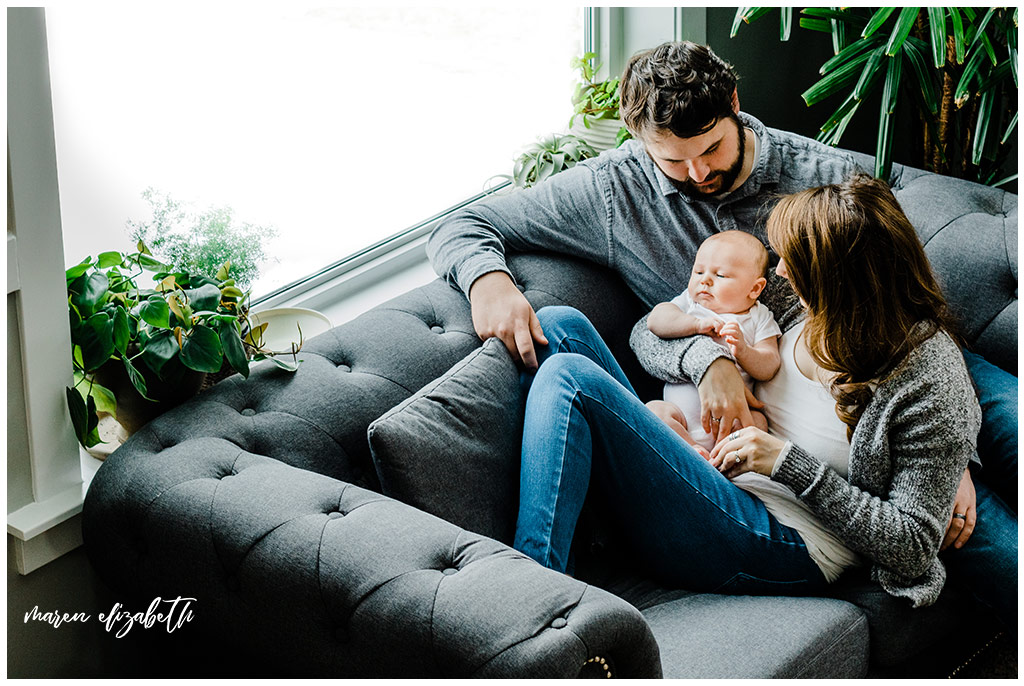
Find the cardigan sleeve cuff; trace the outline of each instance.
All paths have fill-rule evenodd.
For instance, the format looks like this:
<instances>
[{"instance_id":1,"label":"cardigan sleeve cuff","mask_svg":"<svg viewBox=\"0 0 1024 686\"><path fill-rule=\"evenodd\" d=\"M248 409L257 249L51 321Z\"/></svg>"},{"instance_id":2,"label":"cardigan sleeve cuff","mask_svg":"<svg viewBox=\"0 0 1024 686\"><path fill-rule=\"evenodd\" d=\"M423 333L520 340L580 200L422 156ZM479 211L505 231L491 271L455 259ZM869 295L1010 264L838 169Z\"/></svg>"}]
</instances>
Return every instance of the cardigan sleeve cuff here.
<instances>
[{"instance_id":1,"label":"cardigan sleeve cuff","mask_svg":"<svg viewBox=\"0 0 1024 686\"><path fill-rule=\"evenodd\" d=\"M825 466L821 461L807 453L797 446L787 441L781 452L772 470L771 479L787 486L798 495L807 491L820 477Z\"/></svg>"}]
</instances>

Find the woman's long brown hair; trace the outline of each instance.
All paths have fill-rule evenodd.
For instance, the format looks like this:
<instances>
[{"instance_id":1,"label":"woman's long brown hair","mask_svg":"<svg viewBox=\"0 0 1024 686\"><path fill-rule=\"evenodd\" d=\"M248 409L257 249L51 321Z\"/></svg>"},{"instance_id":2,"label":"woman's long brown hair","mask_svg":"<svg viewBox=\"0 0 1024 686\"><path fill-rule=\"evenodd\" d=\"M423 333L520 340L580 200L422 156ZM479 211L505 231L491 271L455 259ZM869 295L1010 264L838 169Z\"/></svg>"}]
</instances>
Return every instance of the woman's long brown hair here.
<instances>
[{"instance_id":1,"label":"woman's long brown hair","mask_svg":"<svg viewBox=\"0 0 1024 686\"><path fill-rule=\"evenodd\" d=\"M767 224L768 241L784 262L795 291L807 305L808 318L804 330L811 356L821 368L835 373L829 389L837 404L836 413L847 426L848 439L873 394L872 386L894 371L913 348L940 329L952 331L946 303L916 232L886 183L858 174L844 183L819 187L784 197L770 214Z\"/></svg>"}]
</instances>

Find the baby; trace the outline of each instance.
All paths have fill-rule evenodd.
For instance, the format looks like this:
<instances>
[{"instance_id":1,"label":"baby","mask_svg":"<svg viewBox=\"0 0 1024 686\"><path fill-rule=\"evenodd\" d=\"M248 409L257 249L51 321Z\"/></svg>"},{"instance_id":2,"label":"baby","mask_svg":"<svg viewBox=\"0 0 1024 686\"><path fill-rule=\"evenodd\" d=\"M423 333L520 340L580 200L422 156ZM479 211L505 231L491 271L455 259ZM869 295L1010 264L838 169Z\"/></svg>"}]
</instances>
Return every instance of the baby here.
<instances>
[{"instance_id":1,"label":"baby","mask_svg":"<svg viewBox=\"0 0 1024 686\"><path fill-rule=\"evenodd\" d=\"M777 339L782 333L770 310L757 301L767 282L765 276L768 264L768 252L756 237L743 231L732 230L713 235L704 241L697 252L687 290L671 301L656 305L648 319L648 328L660 338L680 338L700 334L710 335L733 354L745 384L752 389L754 380L765 381L776 375L781 363ZM707 458L716 438L703 431L701 423L701 402L695 385L691 383L667 383L664 390L664 400L647 403L649 408ZM767 429L767 420L760 412L752 411L756 427Z\"/></svg>"}]
</instances>

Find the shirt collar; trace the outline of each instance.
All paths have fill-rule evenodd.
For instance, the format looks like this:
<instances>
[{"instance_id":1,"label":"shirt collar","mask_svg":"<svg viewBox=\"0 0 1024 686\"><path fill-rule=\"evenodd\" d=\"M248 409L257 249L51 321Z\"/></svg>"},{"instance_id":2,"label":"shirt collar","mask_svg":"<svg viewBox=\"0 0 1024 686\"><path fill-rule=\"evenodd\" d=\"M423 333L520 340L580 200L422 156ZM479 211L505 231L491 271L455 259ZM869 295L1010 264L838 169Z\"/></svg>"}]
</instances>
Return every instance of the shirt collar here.
<instances>
[{"instance_id":1,"label":"shirt collar","mask_svg":"<svg viewBox=\"0 0 1024 686\"><path fill-rule=\"evenodd\" d=\"M751 129L760 141L758 157L746 181L736 190L715 200L719 202L730 202L759 193L763 185L778 183L781 171L781 153L773 144L772 139L763 123L742 111L737 115L744 127ZM650 157L641 143L637 141L640 153L647 158L652 167L660 191L664 197L674 193L680 195L685 201L689 202L695 199L679 190Z\"/></svg>"}]
</instances>

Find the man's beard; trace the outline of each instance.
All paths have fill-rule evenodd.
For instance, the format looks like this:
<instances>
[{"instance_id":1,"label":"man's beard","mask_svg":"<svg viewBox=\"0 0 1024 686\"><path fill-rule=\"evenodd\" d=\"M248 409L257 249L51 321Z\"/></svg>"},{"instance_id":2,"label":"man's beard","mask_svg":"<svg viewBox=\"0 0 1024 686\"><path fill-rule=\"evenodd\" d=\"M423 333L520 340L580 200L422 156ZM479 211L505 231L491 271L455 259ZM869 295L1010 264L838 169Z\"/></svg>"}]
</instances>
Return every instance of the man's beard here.
<instances>
[{"instance_id":1,"label":"man's beard","mask_svg":"<svg viewBox=\"0 0 1024 686\"><path fill-rule=\"evenodd\" d=\"M705 179L704 183L716 179L722 179L716 190L710 191L701 189L691 178L684 181L670 179L677 189L692 198L705 198L727 192L732 188L742 170L745 156L745 138L743 126L738 118L734 114L730 118L736 126L738 138L738 156L734 163L727 169L715 172Z\"/></svg>"}]
</instances>

